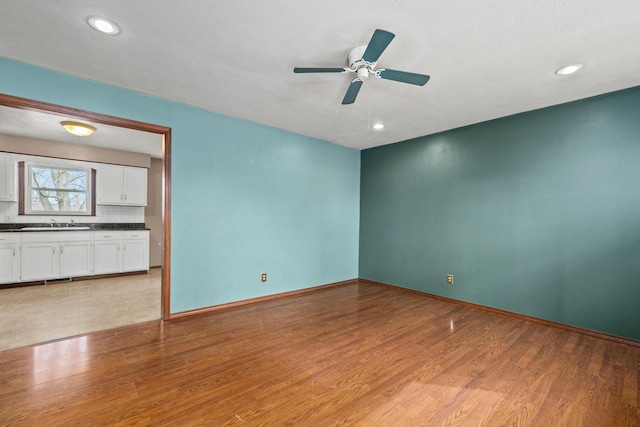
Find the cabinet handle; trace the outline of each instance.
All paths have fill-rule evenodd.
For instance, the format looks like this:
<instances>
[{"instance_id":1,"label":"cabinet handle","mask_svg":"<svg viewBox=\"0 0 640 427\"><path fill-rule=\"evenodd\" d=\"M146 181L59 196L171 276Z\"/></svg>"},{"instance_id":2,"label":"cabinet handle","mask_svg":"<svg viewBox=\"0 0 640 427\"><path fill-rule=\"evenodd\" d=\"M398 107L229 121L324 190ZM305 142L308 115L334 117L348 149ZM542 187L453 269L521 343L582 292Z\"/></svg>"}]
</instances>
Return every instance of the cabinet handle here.
<instances>
[{"instance_id":1,"label":"cabinet handle","mask_svg":"<svg viewBox=\"0 0 640 427\"><path fill-rule=\"evenodd\" d=\"M120 244L117 244L117 251L120 251Z\"/></svg>"},{"instance_id":2,"label":"cabinet handle","mask_svg":"<svg viewBox=\"0 0 640 427\"><path fill-rule=\"evenodd\" d=\"M16 250L14 247L13 252L13 257L17 256L16 255Z\"/></svg>"},{"instance_id":3,"label":"cabinet handle","mask_svg":"<svg viewBox=\"0 0 640 427\"><path fill-rule=\"evenodd\" d=\"M60 254L63 254L63 250L64 248L62 245L60 248Z\"/></svg>"},{"instance_id":4,"label":"cabinet handle","mask_svg":"<svg viewBox=\"0 0 640 427\"><path fill-rule=\"evenodd\" d=\"M52 254L55 255L55 249L56 248L52 247Z\"/></svg>"},{"instance_id":5,"label":"cabinet handle","mask_svg":"<svg viewBox=\"0 0 640 427\"><path fill-rule=\"evenodd\" d=\"M126 202L127 198L127 196L125 193L124 195L124 199Z\"/></svg>"}]
</instances>

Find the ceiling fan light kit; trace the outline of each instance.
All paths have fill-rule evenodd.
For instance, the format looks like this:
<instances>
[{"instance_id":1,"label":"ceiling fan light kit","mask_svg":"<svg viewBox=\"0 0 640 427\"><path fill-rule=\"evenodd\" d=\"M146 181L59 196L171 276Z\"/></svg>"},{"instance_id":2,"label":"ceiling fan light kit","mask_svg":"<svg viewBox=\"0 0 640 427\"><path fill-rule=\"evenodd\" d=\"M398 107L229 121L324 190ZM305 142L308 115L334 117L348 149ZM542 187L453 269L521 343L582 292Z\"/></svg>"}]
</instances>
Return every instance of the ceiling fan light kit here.
<instances>
[{"instance_id":1,"label":"ceiling fan light kit","mask_svg":"<svg viewBox=\"0 0 640 427\"><path fill-rule=\"evenodd\" d=\"M394 34L384 30L376 29L368 45L355 47L349 53L347 59L349 67L339 68L308 68L294 67L294 73L353 73L357 75L351 82L343 99L342 104L351 104L355 101L363 82L367 80L371 74L378 78L421 86L425 85L431 76L382 68L375 69L379 58L395 36Z\"/></svg>"}]
</instances>

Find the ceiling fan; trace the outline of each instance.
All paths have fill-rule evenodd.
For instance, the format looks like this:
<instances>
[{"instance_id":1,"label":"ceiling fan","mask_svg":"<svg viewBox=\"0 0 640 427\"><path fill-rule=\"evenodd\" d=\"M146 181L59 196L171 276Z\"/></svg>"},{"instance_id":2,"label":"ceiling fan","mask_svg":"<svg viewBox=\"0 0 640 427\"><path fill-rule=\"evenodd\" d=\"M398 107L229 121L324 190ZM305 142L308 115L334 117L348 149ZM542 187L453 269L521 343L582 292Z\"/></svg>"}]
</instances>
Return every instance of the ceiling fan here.
<instances>
[{"instance_id":1,"label":"ceiling fan","mask_svg":"<svg viewBox=\"0 0 640 427\"><path fill-rule=\"evenodd\" d=\"M349 67L337 68L306 68L294 67L294 73L355 73L356 77L352 80L341 104L353 104L363 83L372 75L378 78L390 80L422 86L428 82L430 76L383 68L375 68L379 58L395 36L393 33L380 29L376 29L368 45L356 47L351 50L348 55L348 61Z\"/></svg>"}]
</instances>

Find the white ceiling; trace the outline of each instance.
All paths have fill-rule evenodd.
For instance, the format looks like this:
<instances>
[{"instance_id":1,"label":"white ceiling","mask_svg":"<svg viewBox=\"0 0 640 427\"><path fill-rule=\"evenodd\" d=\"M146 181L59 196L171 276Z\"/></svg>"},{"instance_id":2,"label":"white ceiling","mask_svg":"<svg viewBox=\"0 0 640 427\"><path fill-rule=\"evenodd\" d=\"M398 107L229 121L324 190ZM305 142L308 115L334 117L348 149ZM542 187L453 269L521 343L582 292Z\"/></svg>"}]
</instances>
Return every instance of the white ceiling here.
<instances>
[{"instance_id":1,"label":"white ceiling","mask_svg":"<svg viewBox=\"0 0 640 427\"><path fill-rule=\"evenodd\" d=\"M640 85L640 1L636 0L491 0L370 0L366 2L278 0L267 1L251 0L109 0L3 0L0 9L0 56L204 108L360 149L399 141L525 111ZM346 67L346 55L352 47L366 44L377 27L397 34L378 62L378 66L431 75L431 80L423 87L376 79L364 85L354 105L340 105L351 78L348 74L293 74L292 67ZM85 19L97 15L112 19L123 29L119 36L105 36L91 29ZM553 72L562 66L579 62L586 66L575 75L560 77ZM377 132L368 128L369 122L385 121L387 128Z\"/></svg>"},{"instance_id":2,"label":"white ceiling","mask_svg":"<svg viewBox=\"0 0 640 427\"><path fill-rule=\"evenodd\" d=\"M13 108L5 106L0 106L0 134L10 135L85 145L108 148L118 150L138 152L148 154L154 158L162 158L162 135L102 124L97 124L87 120L81 120L53 114ZM70 134L59 123L70 119L97 127L95 133L89 137L77 137Z\"/></svg>"}]
</instances>

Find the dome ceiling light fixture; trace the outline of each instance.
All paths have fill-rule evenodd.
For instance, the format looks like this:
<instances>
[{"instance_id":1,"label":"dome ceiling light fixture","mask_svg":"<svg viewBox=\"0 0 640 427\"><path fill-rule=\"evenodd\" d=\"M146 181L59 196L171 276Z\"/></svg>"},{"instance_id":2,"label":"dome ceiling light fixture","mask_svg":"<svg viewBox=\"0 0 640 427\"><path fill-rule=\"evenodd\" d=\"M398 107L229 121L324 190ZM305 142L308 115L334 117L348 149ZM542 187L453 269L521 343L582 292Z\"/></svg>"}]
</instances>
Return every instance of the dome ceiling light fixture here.
<instances>
[{"instance_id":1,"label":"dome ceiling light fixture","mask_svg":"<svg viewBox=\"0 0 640 427\"><path fill-rule=\"evenodd\" d=\"M89 18L87 22L94 29L104 34L111 35L116 35L120 33L120 29L118 25L112 21L105 18L95 16Z\"/></svg>"},{"instance_id":2,"label":"dome ceiling light fixture","mask_svg":"<svg viewBox=\"0 0 640 427\"><path fill-rule=\"evenodd\" d=\"M75 136L80 137L88 136L92 135L96 128L90 125L78 122L70 121L63 121L59 123L66 131Z\"/></svg>"}]
</instances>

